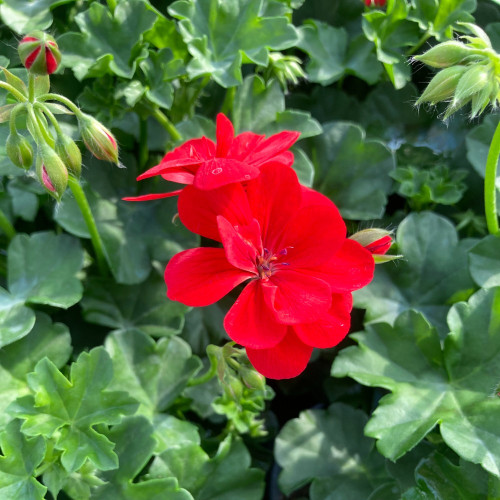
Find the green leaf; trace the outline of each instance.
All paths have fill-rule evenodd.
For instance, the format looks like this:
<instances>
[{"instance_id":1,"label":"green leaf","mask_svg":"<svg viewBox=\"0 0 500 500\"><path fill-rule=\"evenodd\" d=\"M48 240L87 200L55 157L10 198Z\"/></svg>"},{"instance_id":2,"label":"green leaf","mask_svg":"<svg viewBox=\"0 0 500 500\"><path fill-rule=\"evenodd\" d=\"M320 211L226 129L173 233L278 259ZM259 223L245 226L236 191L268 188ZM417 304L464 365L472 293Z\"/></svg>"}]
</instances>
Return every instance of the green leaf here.
<instances>
[{"instance_id":1,"label":"green leaf","mask_svg":"<svg viewBox=\"0 0 500 500\"><path fill-rule=\"evenodd\" d=\"M20 421L12 421L0 436L0 440L3 456L0 456L0 494L3 500L44 500L47 488L37 481L35 477L35 470L44 458L46 445L43 438L39 437L27 438L20 430Z\"/></svg>"},{"instance_id":2,"label":"green leaf","mask_svg":"<svg viewBox=\"0 0 500 500\"><path fill-rule=\"evenodd\" d=\"M28 383L35 396L23 396L9 406L9 411L12 415L25 419L22 430L26 435L52 437L55 441L55 449L62 450L61 463L68 472L73 472L80 468L88 458L98 469L107 470L118 467L117 457L113 450L113 443L94 427L99 424L118 424L122 416L134 413L138 405L127 393L106 391L113 375L112 363L104 348L98 347L88 353L83 352L71 366L70 379L66 378L47 357L38 362L33 373L28 376Z\"/></svg>"},{"instance_id":3,"label":"green leaf","mask_svg":"<svg viewBox=\"0 0 500 500\"><path fill-rule=\"evenodd\" d=\"M8 278L9 290L12 295L29 303L50 305L56 307L67 308L78 302L82 295L82 286L79 279L75 277L83 265L83 253L79 241L69 236L62 234L57 235L50 232L41 232L30 235L18 234L12 240L9 246L8 261Z\"/></svg>"},{"instance_id":4,"label":"green leaf","mask_svg":"<svg viewBox=\"0 0 500 500\"><path fill-rule=\"evenodd\" d=\"M374 279L368 286L354 293L356 305L367 309L366 322L371 323L384 321L392 324L401 312L411 309L420 311L443 334L447 332L446 315L455 294L470 293L474 286L467 267L467 251L474 240L464 240L459 242L456 230L452 223L439 215L429 212L411 214L401 222L396 235L398 246L398 253L403 255L403 259L396 264L389 264L377 268Z\"/></svg>"},{"instance_id":5,"label":"green leaf","mask_svg":"<svg viewBox=\"0 0 500 500\"><path fill-rule=\"evenodd\" d=\"M185 490L179 487L177 481L171 477L167 478L143 480L138 482L133 481L144 468L152 456L155 446L155 441L153 437L153 427L143 416L125 418L122 423L113 427L108 434L109 439L116 444L115 450L118 457L119 465L118 469L102 473L101 476L107 483L95 489L92 494L92 499L99 500L193 500L192 496Z\"/></svg>"},{"instance_id":6,"label":"green leaf","mask_svg":"<svg viewBox=\"0 0 500 500\"><path fill-rule=\"evenodd\" d=\"M136 68L137 59L147 57L138 46L142 40L142 33L153 26L157 16L143 0L122 0L118 4L113 14L104 6L96 2L92 3L89 9L76 15L75 20L82 33L66 33L58 38L58 43L63 54L62 65L71 68L79 80L88 77L97 77L110 73L126 78L132 78Z\"/></svg>"},{"instance_id":7,"label":"green leaf","mask_svg":"<svg viewBox=\"0 0 500 500\"><path fill-rule=\"evenodd\" d=\"M7 188L9 194L11 198L12 204L13 214L27 221L33 221L37 214L39 205L37 194L43 194L43 189L38 182L31 178L27 177L18 177L9 181Z\"/></svg>"},{"instance_id":8,"label":"green leaf","mask_svg":"<svg viewBox=\"0 0 500 500\"><path fill-rule=\"evenodd\" d=\"M472 247L469 253L469 267L471 275L476 283L483 288L488 288L500 286L500 258L499 254L500 248L500 239L495 235L489 235L484 238L476 245Z\"/></svg>"},{"instance_id":9,"label":"green leaf","mask_svg":"<svg viewBox=\"0 0 500 500\"><path fill-rule=\"evenodd\" d=\"M172 219L176 212L176 199L144 203L134 203L121 201L122 197L135 195L135 179L136 174L134 161L130 157L125 159L128 170L105 168L99 160L89 159L84 162L88 166L87 177L89 183L83 186L103 242L104 252L114 277L118 283L135 284L143 282L151 272L151 259L164 263L176 253L187 247L194 247L197 243L197 237L188 231L180 223L173 223ZM83 238L90 237L83 217L71 193L66 193L54 215L57 222L70 233Z\"/></svg>"},{"instance_id":10,"label":"green leaf","mask_svg":"<svg viewBox=\"0 0 500 500\"><path fill-rule=\"evenodd\" d=\"M194 1L190 0L179 0L169 6L168 11L174 18L179 19L178 28L193 57L186 68L191 79L208 74L222 87L232 87L242 83L241 66L244 55L250 62L263 66L268 66L268 49L280 50L292 47L298 40L297 32L286 17L262 17L260 12L262 0L233 0L226 2L215 0Z\"/></svg>"},{"instance_id":11,"label":"green leaf","mask_svg":"<svg viewBox=\"0 0 500 500\"><path fill-rule=\"evenodd\" d=\"M201 367L201 362L199 358L191 355L191 350L188 344L178 337L164 338L156 342L146 335L139 331L127 331L111 333L105 341L105 347L113 362L114 375L110 385L110 389L119 390L125 390L141 404L139 411L151 418L155 413L165 411L181 393L186 386L189 379L198 372Z\"/></svg>"},{"instance_id":12,"label":"green leaf","mask_svg":"<svg viewBox=\"0 0 500 500\"><path fill-rule=\"evenodd\" d=\"M183 446L193 444L200 445L200 437L196 425L190 422L181 420L171 415L157 414L154 418L154 436L157 442L155 449L155 454L160 454L171 447L178 446Z\"/></svg>"},{"instance_id":13,"label":"green leaf","mask_svg":"<svg viewBox=\"0 0 500 500\"><path fill-rule=\"evenodd\" d=\"M347 32L344 28L336 28L320 21L309 20L300 29L300 41L296 45L310 56L306 68L309 80L325 86L338 80L347 74L353 74L371 84L376 83L381 76L382 68L374 53L374 45L364 37L359 37L349 43Z\"/></svg>"},{"instance_id":14,"label":"green leaf","mask_svg":"<svg viewBox=\"0 0 500 500\"><path fill-rule=\"evenodd\" d=\"M10 419L9 415L5 412L6 407L18 397L25 395L29 393L26 376L33 371L38 361L46 356L59 368L67 362L71 353L71 338L68 330L65 325L58 323L53 324L48 316L42 313L37 313L35 325L27 336L7 346L3 346L0 352L0 386L2 387L0 401L0 430L4 427ZM34 319L34 314L30 309L26 308L32 313Z\"/></svg>"},{"instance_id":15,"label":"green leaf","mask_svg":"<svg viewBox=\"0 0 500 500\"><path fill-rule=\"evenodd\" d=\"M347 122L331 122L323 125L324 133L312 141L312 156L316 169L316 178L315 183L318 189L333 200L345 218L354 219L367 219L380 218L383 214L392 183L389 173L394 169L394 162L393 155L384 143L376 140L366 140L364 130L357 125Z\"/></svg>"},{"instance_id":16,"label":"green leaf","mask_svg":"<svg viewBox=\"0 0 500 500\"><path fill-rule=\"evenodd\" d=\"M241 440L232 441L230 435L220 444L216 455L212 459L196 444L172 447L155 458L149 473L154 477L173 477L177 478L181 487L188 489L196 500L261 500L264 486L264 471L250 467L251 457Z\"/></svg>"},{"instance_id":17,"label":"green leaf","mask_svg":"<svg viewBox=\"0 0 500 500\"><path fill-rule=\"evenodd\" d=\"M170 48L164 48L157 52L149 51L149 58L140 62L140 67L144 73L149 87L146 93L149 100L161 107L169 109L172 106L174 94L174 86L169 82L185 74L185 67L182 59L175 59Z\"/></svg>"},{"instance_id":18,"label":"green leaf","mask_svg":"<svg viewBox=\"0 0 500 500\"><path fill-rule=\"evenodd\" d=\"M498 481L491 477L481 468L468 462L461 460L459 465L455 465L443 455L439 453L435 453L420 463L415 471L415 476L418 486L417 491L425 498L432 498L438 500L444 500L454 498L468 500L479 500L487 498L495 498L494 483L498 486ZM401 496L403 500L408 500L413 497L405 495ZM490 480L492 484L489 485Z\"/></svg>"},{"instance_id":19,"label":"green leaf","mask_svg":"<svg viewBox=\"0 0 500 500\"><path fill-rule=\"evenodd\" d=\"M33 310L25 306L24 300L9 294L9 292L0 287L0 348L12 343L28 334L32 329L35 323L35 314Z\"/></svg>"},{"instance_id":20,"label":"green leaf","mask_svg":"<svg viewBox=\"0 0 500 500\"><path fill-rule=\"evenodd\" d=\"M4 23L20 35L35 30L46 30L52 24L53 18L51 12L52 9L58 6L73 2L76 0L30 0L28 3L24 0L4 0L0 8L0 15Z\"/></svg>"},{"instance_id":21,"label":"green leaf","mask_svg":"<svg viewBox=\"0 0 500 500\"><path fill-rule=\"evenodd\" d=\"M169 300L166 296L165 281L153 272L148 279L139 285L131 286L117 284L104 279L95 278L88 281L84 297L81 303L86 321L113 328L115 332L140 332L154 336L168 336L177 334L182 330L184 323L184 315L188 308L181 303Z\"/></svg>"},{"instance_id":22,"label":"green leaf","mask_svg":"<svg viewBox=\"0 0 500 500\"><path fill-rule=\"evenodd\" d=\"M364 385L382 387L392 392L384 396L365 429L366 434L379 440L377 446L382 454L394 460L412 448L439 424L442 437L448 446L466 460L480 464L491 473L500 476L500 431L497 424L500 414L500 401L495 393L500 379L500 337L497 332L500 321L500 289L478 291L467 303L461 303L454 305L448 316L450 331L442 346L436 330L429 325L421 314L411 311L403 313L396 321L394 327L382 323L367 327L368 332L352 335L360 347L350 347L342 351L336 359L332 368L332 374L337 377L348 375Z\"/></svg>"},{"instance_id":23,"label":"green leaf","mask_svg":"<svg viewBox=\"0 0 500 500\"><path fill-rule=\"evenodd\" d=\"M312 481L311 492L311 499L340 498L348 500L367 498L370 494L383 480L388 478L384 473L384 461L375 449L373 440L363 435L363 428L367 421L366 415L361 411L340 403L332 404L327 410L309 410L302 412L299 417L287 422L276 438L275 453L276 460L283 469L279 478L280 487L286 495Z\"/></svg>"}]
</instances>

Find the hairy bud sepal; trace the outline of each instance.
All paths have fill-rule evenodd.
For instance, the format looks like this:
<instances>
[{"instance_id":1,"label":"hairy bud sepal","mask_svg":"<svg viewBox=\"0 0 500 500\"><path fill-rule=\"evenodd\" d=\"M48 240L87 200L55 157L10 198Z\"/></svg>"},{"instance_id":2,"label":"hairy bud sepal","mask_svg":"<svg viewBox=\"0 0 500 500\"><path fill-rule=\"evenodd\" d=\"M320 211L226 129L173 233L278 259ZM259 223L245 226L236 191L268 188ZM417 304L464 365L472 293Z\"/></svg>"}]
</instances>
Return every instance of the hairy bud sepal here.
<instances>
[{"instance_id":1,"label":"hairy bud sepal","mask_svg":"<svg viewBox=\"0 0 500 500\"><path fill-rule=\"evenodd\" d=\"M36 165L36 172L40 182L49 194L59 202L67 187L68 181L68 172L63 162L59 156L51 147L44 143L39 144Z\"/></svg>"},{"instance_id":2,"label":"hairy bud sepal","mask_svg":"<svg viewBox=\"0 0 500 500\"><path fill-rule=\"evenodd\" d=\"M55 150L67 168L69 174L78 179L80 178L82 163L82 157L80 149L77 145L69 136L62 134L58 134L55 145Z\"/></svg>"},{"instance_id":3,"label":"hairy bud sepal","mask_svg":"<svg viewBox=\"0 0 500 500\"><path fill-rule=\"evenodd\" d=\"M8 137L6 143L6 151L8 156L12 163L18 167L28 170L33 163L33 149L30 143L27 139L16 132L11 132Z\"/></svg>"},{"instance_id":4,"label":"hairy bud sepal","mask_svg":"<svg viewBox=\"0 0 500 500\"><path fill-rule=\"evenodd\" d=\"M99 121L88 115L82 115L79 119L80 132L83 140L88 150L98 159L112 162L118 165L118 149L116 140L112 133L103 125Z\"/></svg>"}]
</instances>

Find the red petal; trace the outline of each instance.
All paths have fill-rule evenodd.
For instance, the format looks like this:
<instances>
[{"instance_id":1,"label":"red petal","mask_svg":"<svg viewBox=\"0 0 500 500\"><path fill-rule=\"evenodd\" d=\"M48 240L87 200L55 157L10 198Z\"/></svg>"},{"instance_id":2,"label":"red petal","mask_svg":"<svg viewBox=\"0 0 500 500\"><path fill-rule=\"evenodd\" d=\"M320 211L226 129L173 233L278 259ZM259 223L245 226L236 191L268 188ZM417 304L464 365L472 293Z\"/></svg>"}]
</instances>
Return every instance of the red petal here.
<instances>
[{"instance_id":1,"label":"red petal","mask_svg":"<svg viewBox=\"0 0 500 500\"><path fill-rule=\"evenodd\" d=\"M252 280L245 288L227 314L224 321L224 326L231 339L237 343L246 347L261 349L276 346L284 337L289 327L277 323L269 306L273 301L277 289L268 283L264 283L260 280Z\"/></svg>"},{"instance_id":2,"label":"red petal","mask_svg":"<svg viewBox=\"0 0 500 500\"><path fill-rule=\"evenodd\" d=\"M162 162L170 161L176 159L183 159L190 158L203 161L214 157L216 148L215 143L205 137L200 138L191 139L169 152L163 157Z\"/></svg>"},{"instance_id":3,"label":"red petal","mask_svg":"<svg viewBox=\"0 0 500 500\"><path fill-rule=\"evenodd\" d=\"M301 186L302 199L301 208L307 206L317 206L321 205L330 206L334 204L329 198L322 194L310 188L303 186Z\"/></svg>"},{"instance_id":4,"label":"red petal","mask_svg":"<svg viewBox=\"0 0 500 500\"><path fill-rule=\"evenodd\" d=\"M264 165L268 165L269 163L273 163L291 167L293 165L294 161L294 156L293 152L289 151L285 151L275 156L270 160L265 162L263 162L260 166L261 169Z\"/></svg>"},{"instance_id":5,"label":"red petal","mask_svg":"<svg viewBox=\"0 0 500 500\"><path fill-rule=\"evenodd\" d=\"M282 248L276 248L275 243L279 240L284 229L300 205L301 195L300 185L295 173L291 168L279 165L268 165L261 168L261 173L259 177L247 184L247 196L253 215L259 222L262 233L262 240L265 247L272 251L277 251Z\"/></svg>"},{"instance_id":6,"label":"red petal","mask_svg":"<svg viewBox=\"0 0 500 500\"><path fill-rule=\"evenodd\" d=\"M218 216L217 220L220 236L228 262L235 267L249 272L258 275L256 269L256 259L258 254L262 253L262 248L260 240L260 229L257 221L254 219L251 224L245 227L245 235L235 229L231 223L226 220L223 216Z\"/></svg>"},{"instance_id":7,"label":"red petal","mask_svg":"<svg viewBox=\"0 0 500 500\"><path fill-rule=\"evenodd\" d=\"M46 61L47 71L48 74L52 74L57 68L58 64L50 48L46 47L45 50ZM116 147L116 142L115 145Z\"/></svg>"},{"instance_id":8,"label":"red petal","mask_svg":"<svg viewBox=\"0 0 500 500\"><path fill-rule=\"evenodd\" d=\"M194 182L194 186L203 190L211 190L229 184L250 180L256 178L260 173L259 169L248 164L233 159L221 158L216 158L207 161L202 164L196 173Z\"/></svg>"},{"instance_id":9,"label":"red petal","mask_svg":"<svg viewBox=\"0 0 500 500\"><path fill-rule=\"evenodd\" d=\"M313 347L322 348L330 348L336 345L346 337L350 327L350 313L352 309L352 294L334 294L332 298L332 305L327 314L316 322L312 323L303 323L293 326L294 330L302 342Z\"/></svg>"},{"instance_id":10,"label":"red petal","mask_svg":"<svg viewBox=\"0 0 500 500\"><path fill-rule=\"evenodd\" d=\"M36 42L41 41L37 38L29 36L25 36L20 42L21 43L32 42Z\"/></svg>"},{"instance_id":11,"label":"red petal","mask_svg":"<svg viewBox=\"0 0 500 500\"><path fill-rule=\"evenodd\" d=\"M294 333L292 328L289 328L285 337L277 346L267 349L256 349L246 348L248 358L256 370L267 378L276 379L286 379L298 376L306 367L311 355L313 348L302 343L298 337Z\"/></svg>"},{"instance_id":12,"label":"red petal","mask_svg":"<svg viewBox=\"0 0 500 500\"><path fill-rule=\"evenodd\" d=\"M30 68L40 52L41 48L39 45L27 58L26 58L24 66L28 69L30 69Z\"/></svg>"},{"instance_id":13,"label":"red petal","mask_svg":"<svg viewBox=\"0 0 500 500\"><path fill-rule=\"evenodd\" d=\"M235 137L229 150L226 157L242 161L245 161L248 156L252 153L265 138L265 136L256 134L252 132L243 132Z\"/></svg>"},{"instance_id":14,"label":"red petal","mask_svg":"<svg viewBox=\"0 0 500 500\"><path fill-rule=\"evenodd\" d=\"M161 174L162 178L168 181L177 183L182 184L189 185L193 184L194 180L194 174L189 172L184 171L185 166L184 168L180 166L179 171L175 171L175 169L170 170L167 174Z\"/></svg>"},{"instance_id":15,"label":"red petal","mask_svg":"<svg viewBox=\"0 0 500 500\"><path fill-rule=\"evenodd\" d=\"M309 275L300 273L288 269L278 271L269 278L270 282L278 288L276 295L274 304L275 316L278 321L285 324L294 324L315 321L323 315L330 307L332 299L332 295L328 283Z\"/></svg>"},{"instance_id":16,"label":"red petal","mask_svg":"<svg viewBox=\"0 0 500 500\"><path fill-rule=\"evenodd\" d=\"M389 234L365 246L365 248L373 254L378 255L384 255L390 248L392 244L392 238Z\"/></svg>"},{"instance_id":17,"label":"red petal","mask_svg":"<svg viewBox=\"0 0 500 500\"><path fill-rule=\"evenodd\" d=\"M346 226L337 208L331 201L329 205L313 206L307 206L298 210L297 214L290 221L283 232L282 236L276 243L275 251L287 248L287 253L286 259L294 269L301 268L314 268L329 261L341 248L346 238Z\"/></svg>"},{"instance_id":18,"label":"red petal","mask_svg":"<svg viewBox=\"0 0 500 500\"><path fill-rule=\"evenodd\" d=\"M191 231L202 236L218 241L220 241L219 230L217 224L217 216L221 215L233 225L249 225L253 219L243 187L239 184L233 184L209 191L204 191L197 189L193 186L188 186L184 188L178 199L178 209L180 218L183 224Z\"/></svg>"},{"instance_id":19,"label":"red petal","mask_svg":"<svg viewBox=\"0 0 500 500\"><path fill-rule=\"evenodd\" d=\"M186 168L199 166L202 162L202 160L197 160L190 158L182 158L178 159L174 159L169 161L162 161L160 164L153 167L137 177L137 180L143 180L143 179L158 175L163 175L168 174L169 170L174 169L175 174L176 173L184 171L177 168L181 167Z\"/></svg>"},{"instance_id":20,"label":"red petal","mask_svg":"<svg viewBox=\"0 0 500 500\"><path fill-rule=\"evenodd\" d=\"M255 165L260 165L287 150L295 143L300 135L300 132L287 131L283 131L279 133L271 136L264 141L261 142L256 149L247 159L247 161Z\"/></svg>"},{"instance_id":21,"label":"red petal","mask_svg":"<svg viewBox=\"0 0 500 500\"><path fill-rule=\"evenodd\" d=\"M234 138L234 130L233 126L231 122L223 113L218 113L216 121L216 140L217 144L215 157L222 158L226 157Z\"/></svg>"},{"instance_id":22,"label":"red petal","mask_svg":"<svg viewBox=\"0 0 500 500\"><path fill-rule=\"evenodd\" d=\"M235 268L228 263L223 249L215 248L195 248L178 253L168 262L164 276L167 287L167 295L171 300L175 300L190 306L204 306L212 304L220 299L241 283L253 276Z\"/></svg>"},{"instance_id":23,"label":"red petal","mask_svg":"<svg viewBox=\"0 0 500 500\"><path fill-rule=\"evenodd\" d=\"M346 239L339 252L326 264L321 267L308 272L328 282L333 292L343 293L352 291L361 288L372 281L375 266L373 257L369 251L364 248L358 243L350 239Z\"/></svg>"},{"instance_id":24,"label":"red petal","mask_svg":"<svg viewBox=\"0 0 500 500\"><path fill-rule=\"evenodd\" d=\"M153 200L171 197L179 195L182 191L182 189L176 191L165 193L158 193L142 195L134 197L125 197L121 199L124 201L144 201Z\"/></svg>"}]
</instances>

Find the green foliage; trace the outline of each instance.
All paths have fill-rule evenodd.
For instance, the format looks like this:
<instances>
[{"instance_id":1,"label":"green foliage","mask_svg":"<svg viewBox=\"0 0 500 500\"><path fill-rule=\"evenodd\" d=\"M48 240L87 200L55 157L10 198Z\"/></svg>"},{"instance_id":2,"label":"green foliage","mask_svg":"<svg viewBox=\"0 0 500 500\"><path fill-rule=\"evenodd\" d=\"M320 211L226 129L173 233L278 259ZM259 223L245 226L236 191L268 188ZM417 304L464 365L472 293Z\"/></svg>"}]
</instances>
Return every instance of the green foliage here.
<instances>
[{"instance_id":1,"label":"green foliage","mask_svg":"<svg viewBox=\"0 0 500 500\"><path fill-rule=\"evenodd\" d=\"M9 406L9 413L25 420L22 426L22 432L29 436L42 436L53 439L55 448L62 451L61 462L64 468L71 473L80 468L88 458L97 467L102 470L115 469L118 464L117 456L113 449L113 443L94 427L100 424L118 424L123 415L135 413L137 406L137 402L125 392L105 391L113 376L112 362L105 350L101 346L87 353L81 353L76 362L71 365L70 380L66 378L48 358L44 358L37 363L33 373L28 376L28 385L34 394L19 398Z\"/></svg>"},{"instance_id":2,"label":"green foliage","mask_svg":"<svg viewBox=\"0 0 500 500\"><path fill-rule=\"evenodd\" d=\"M225 88L239 85L242 81L241 68L242 62L251 62L259 65L268 66L268 49L281 50L293 46L298 40L297 32L285 16L268 17L261 15L261 0L233 0L221 3L216 0L204 0L200 2L192 0L179 0L169 6L168 11L175 18L180 20L178 24L179 30L193 57L186 68L191 79L204 75L210 75L213 80Z\"/></svg>"},{"instance_id":3,"label":"green foliage","mask_svg":"<svg viewBox=\"0 0 500 500\"><path fill-rule=\"evenodd\" d=\"M381 453L394 460L410 450L438 424L445 443L465 459L481 465L496 476L500 476L500 438L496 423L500 414L500 402L495 392L500 379L499 371L500 341L498 330L500 315L498 289L478 291L468 302L454 305L448 316L449 332L442 347L438 334L420 314L412 311L406 312L398 317L393 327L385 323L369 326L367 332L353 335L360 347L350 347L342 351L332 367L332 374L338 377L348 375L366 385L383 387L392 393L384 396L365 429L366 434L378 439L377 446Z\"/></svg>"},{"instance_id":4,"label":"green foliage","mask_svg":"<svg viewBox=\"0 0 500 500\"><path fill-rule=\"evenodd\" d=\"M371 284L355 293L356 304L367 309L367 323L384 321L392 324L398 315L407 310L412 309L420 311L443 334L448 331L445 320L450 305L457 297L466 298L473 289L474 285L467 269L467 251L473 243L469 239L459 242L455 228L447 219L430 212L424 212L419 214L412 213L399 225L396 235L399 253L403 255L403 259L394 264L390 263L377 270Z\"/></svg>"},{"instance_id":5,"label":"green foliage","mask_svg":"<svg viewBox=\"0 0 500 500\"><path fill-rule=\"evenodd\" d=\"M316 187L332 199L338 207L344 217L351 219L371 219L380 217L383 213L392 184L388 175L394 168L394 160L391 151L380 141L366 139L364 130L355 124L344 122L332 122L323 125L324 133L313 141L311 156L315 165L316 175Z\"/></svg>"}]
</instances>

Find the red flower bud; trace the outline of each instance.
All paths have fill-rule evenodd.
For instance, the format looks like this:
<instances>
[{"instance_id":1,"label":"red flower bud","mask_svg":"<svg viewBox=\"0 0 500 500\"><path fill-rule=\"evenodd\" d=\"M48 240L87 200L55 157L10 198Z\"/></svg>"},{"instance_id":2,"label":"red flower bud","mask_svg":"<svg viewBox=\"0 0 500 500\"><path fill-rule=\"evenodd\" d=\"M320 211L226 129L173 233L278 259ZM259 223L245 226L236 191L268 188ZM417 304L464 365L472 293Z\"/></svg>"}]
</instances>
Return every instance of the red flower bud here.
<instances>
[{"instance_id":1,"label":"red flower bud","mask_svg":"<svg viewBox=\"0 0 500 500\"><path fill-rule=\"evenodd\" d=\"M80 132L83 140L87 148L98 159L112 162L118 165L118 149L116 140L111 132L103 125L99 121L88 115L83 115L79 120Z\"/></svg>"},{"instance_id":2,"label":"red flower bud","mask_svg":"<svg viewBox=\"0 0 500 500\"><path fill-rule=\"evenodd\" d=\"M51 36L41 31L35 31L25 36L19 44L18 51L20 58L23 64L28 70L34 74L43 75L49 75L56 71L61 59L61 54L55 39Z\"/></svg>"},{"instance_id":3,"label":"red flower bud","mask_svg":"<svg viewBox=\"0 0 500 500\"><path fill-rule=\"evenodd\" d=\"M372 228L359 231L349 238L356 241L369 251L373 256L376 263L382 263L401 258L401 255L385 255L390 248L393 242L390 231L376 228Z\"/></svg>"},{"instance_id":4,"label":"red flower bud","mask_svg":"<svg viewBox=\"0 0 500 500\"><path fill-rule=\"evenodd\" d=\"M36 168L37 175L41 183L50 194L59 201L61 198L67 187L68 179L68 172L63 162L56 152L51 147L46 144L41 144L39 147Z\"/></svg>"},{"instance_id":5,"label":"red flower bud","mask_svg":"<svg viewBox=\"0 0 500 500\"><path fill-rule=\"evenodd\" d=\"M385 6L386 2L386 0L364 0L365 5L369 7L381 7Z\"/></svg>"}]
</instances>

